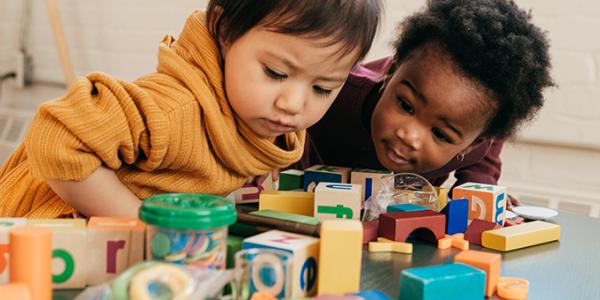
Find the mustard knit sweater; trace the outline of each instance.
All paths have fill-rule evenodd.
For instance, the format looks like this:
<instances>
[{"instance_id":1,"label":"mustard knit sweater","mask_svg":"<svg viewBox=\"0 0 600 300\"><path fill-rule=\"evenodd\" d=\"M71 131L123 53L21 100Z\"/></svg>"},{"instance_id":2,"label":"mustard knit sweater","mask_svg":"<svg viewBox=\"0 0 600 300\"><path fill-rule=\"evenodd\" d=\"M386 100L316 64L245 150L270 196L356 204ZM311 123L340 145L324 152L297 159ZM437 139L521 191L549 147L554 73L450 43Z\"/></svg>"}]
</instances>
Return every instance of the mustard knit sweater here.
<instances>
[{"instance_id":1,"label":"mustard knit sweater","mask_svg":"<svg viewBox=\"0 0 600 300\"><path fill-rule=\"evenodd\" d=\"M225 195L239 187L248 179L291 164L301 158L304 142L305 131L286 134L283 148L276 146L271 139L258 136L240 121L230 107L223 89L223 77L218 50L205 24L203 12L195 12L188 19L177 41L168 36L159 46L157 72L128 83L101 73L92 73L74 83L65 96L43 104L38 110L25 141L0 168L0 217L58 217L75 211L49 188L45 179L72 180L83 180L103 164L116 171L118 177L134 194L143 199L155 194L169 192L187 192Z\"/></svg>"}]
</instances>

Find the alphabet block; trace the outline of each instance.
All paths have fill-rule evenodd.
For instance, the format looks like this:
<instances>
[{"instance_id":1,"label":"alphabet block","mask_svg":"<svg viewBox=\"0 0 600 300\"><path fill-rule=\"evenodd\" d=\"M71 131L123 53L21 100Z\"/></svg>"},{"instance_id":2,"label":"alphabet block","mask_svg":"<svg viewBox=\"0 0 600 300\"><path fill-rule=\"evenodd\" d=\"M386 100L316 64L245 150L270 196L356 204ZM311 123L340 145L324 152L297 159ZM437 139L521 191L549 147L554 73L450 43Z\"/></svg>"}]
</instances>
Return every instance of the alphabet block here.
<instances>
[{"instance_id":1,"label":"alphabet block","mask_svg":"<svg viewBox=\"0 0 600 300\"><path fill-rule=\"evenodd\" d=\"M9 265L9 231L13 228L20 227L26 225L26 218L0 218L0 284L8 283Z\"/></svg>"},{"instance_id":2,"label":"alphabet block","mask_svg":"<svg viewBox=\"0 0 600 300\"><path fill-rule=\"evenodd\" d=\"M480 300L484 298L485 284L485 273L477 269L467 265L459 263L452 263L416 268L406 269L401 272L399 294L399 299L406 300L422 300L445 299Z\"/></svg>"},{"instance_id":3,"label":"alphabet block","mask_svg":"<svg viewBox=\"0 0 600 300\"><path fill-rule=\"evenodd\" d=\"M86 268L88 260L88 254L86 250L85 243L87 236L86 223L84 219L28 219L27 224L34 227L43 227L52 230L52 280L54 289L84 288L86 284Z\"/></svg>"},{"instance_id":4,"label":"alphabet block","mask_svg":"<svg viewBox=\"0 0 600 300\"><path fill-rule=\"evenodd\" d=\"M458 200L453 200L447 203L446 207L442 208L442 213L446 215L446 234L464 233L467 228L468 222L468 199L456 199Z\"/></svg>"},{"instance_id":5,"label":"alphabet block","mask_svg":"<svg viewBox=\"0 0 600 300\"><path fill-rule=\"evenodd\" d=\"M319 256L318 283L318 294L321 295L325 294L342 295L346 293L359 291L359 285L360 281L363 231L361 222L354 220L324 220L321 226L321 238Z\"/></svg>"},{"instance_id":6,"label":"alphabet block","mask_svg":"<svg viewBox=\"0 0 600 300\"><path fill-rule=\"evenodd\" d=\"M265 190L260 194L259 203L259 210L271 210L297 214L308 216L313 216L314 210L314 192L286 191Z\"/></svg>"},{"instance_id":7,"label":"alphabet block","mask_svg":"<svg viewBox=\"0 0 600 300\"><path fill-rule=\"evenodd\" d=\"M484 231L495 229L501 227L496 223L478 219L474 219L468 227L464 235L466 240L473 244L481 245L481 238Z\"/></svg>"},{"instance_id":8,"label":"alphabet block","mask_svg":"<svg viewBox=\"0 0 600 300\"><path fill-rule=\"evenodd\" d=\"M292 268L293 272L291 290L292 288L292 297L302 297L315 295L316 291L319 244L319 239L309 236L292 233L276 230L272 230L267 232L251 237L245 239L242 246L243 249L260 248L272 248L282 250L291 253L293 256Z\"/></svg>"},{"instance_id":9,"label":"alphabet block","mask_svg":"<svg viewBox=\"0 0 600 300\"><path fill-rule=\"evenodd\" d=\"M320 182L315 190L314 216L321 221L328 219L343 218L356 220L360 219L360 212L362 203L361 198L362 190L360 185L352 184L335 183L327 182Z\"/></svg>"},{"instance_id":10,"label":"alphabet block","mask_svg":"<svg viewBox=\"0 0 600 300\"><path fill-rule=\"evenodd\" d=\"M318 183L322 182L343 183L347 183L350 175L351 168L319 165L315 165L305 170L304 175L303 190L309 192L313 192L318 184Z\"/></svg>"},{"instance_id":11,"label":"alphabet block","mask_svg":"<svg viewBox=\"0 0 600 300\"><path fill-rule=\"evenodd\" d=\"M253 182L249 182L245 183L242 187L234 191L234 198L235 202L240 204L247 203L254 203L259 202L259 197L263 190L267 189L271 190L274 189L274 184L272 180L270 173L269 175L262 184L257 184Z\"/></svg>"},{"instance_id":12,"label":"alphabet block","mask_svg":"<svg viewBox=\"0 0 600 300\"><path fill-rule=\"evenodd\" d=\"M469 250L461 251L461 252L454 257L454 262L466 264L483 271L486 273L486 282L485 293L486 297L491 297L495 294L500 275L501 255L494 253L490 253L481 251Z\"/></svg>"},{"instance_id":13,"label":"alphabet block","mask_svg":"<svg viewBox=\"0 0 600 300\"><path fill-rule=\"evenodd\" d=\"M282 191L295 190L303 189L304 171L292 169L288 169L279 173L279 185L278 190Z\"/></svg>"},{"instance_id":14,"label":"alphabet block","mask_svg":"<svg viewBox=\"0 0 600 300\"><path fill-rule=\"evenodd\" d=\"M400 242L405 242L410 233L417 229L417 236L424 239L437 243L438 240L444 237L445 227L445 215L429 210L422 211L387 213L380 215L379 222L379 236L392 240Z\"/></svg>"},{"instance_id":15,"label":"alphabet block","mask_svg":"<svg viewBox=\"0 0 600 300\"><path fill-rule=\"evenodd\" d=\"M361 200L364 201L369 199L372 195L376 195L379 190L381 186L381 177L392 174L393 172L382 170L363 169L355 168L351 170L351 178L350 183L354 184L358 184L362 185L363 189Z\"/></svg>"},{"instance_id":16,"label":"alphabet block","mask_svg":"<svg viewBox=\"0 0 600 300\"><path fill-rule=\"evenodd\" d=\"M88 228L88 238L87 242L89 259L88 263L89 267L87 277L87 284L94 285L102 283L114 277L129 267L141 262L144 260L144 248L145 224L136 218L126 217L93 217L89 219Z\"/></svg>"},{"instance_id":17,"label":"alphabet block","mask_svg":"<svg viewBox=\"0 0 600 300\"><path fill-rule=\"evenodd\" d=\"M509 251L544 243L559 240L560 238L560 225L550 223L542 221L535 221L533 222L525 223L504 228L496 229L483 232L482 237L482 244L484 247L500 251Z\"/></svg>"},{"instance_id":18,"label":"alphabet block","mask_svg":"<svg viewBox=\"0 0 600 300\"><path fill-rule=\"evenodd\" d=\"M480 219L492 222L495 222L502 226L504 223L507 198L506 187L501 186L468 182L453 189L453 199L467 198L469 202L469 219Z\"/></svg>"}]
</instances>

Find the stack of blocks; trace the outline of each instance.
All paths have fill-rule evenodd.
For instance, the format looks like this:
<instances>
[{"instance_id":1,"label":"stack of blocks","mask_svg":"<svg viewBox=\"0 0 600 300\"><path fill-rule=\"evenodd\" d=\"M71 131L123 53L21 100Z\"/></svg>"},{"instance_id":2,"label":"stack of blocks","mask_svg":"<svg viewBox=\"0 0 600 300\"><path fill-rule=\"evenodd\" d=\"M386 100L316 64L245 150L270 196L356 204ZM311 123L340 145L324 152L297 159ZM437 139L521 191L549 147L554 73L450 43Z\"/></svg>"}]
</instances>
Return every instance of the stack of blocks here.
<instances>
[{"instance_id":1,"label":"stack of blocks","mask_svg":"<svg viewBox=\"0 0 600 300\"><path fill-rule=\"evenodd\" d=\"M474 183L466 183L454 188L453 192L452 199L468 199L469 205L469 220L480 219L496 223L503 227L505 216L505 212L507 197L506 188L502 186L491 185L487 184Z\"/></svg>"},{"instance_id":2,"label":"stack of blocks","mask_svg":"<svg viewBox=\"0 0 600 300\"><path fill-rule=\"evenodd\" d=\"M320 165L316 165L309 168L304 171L304 175L303 190L310 192L314 191L316 187L320 182L341 183L347 183L350 176L351 168L328 166Z\"/></svg>"}]
</instances>

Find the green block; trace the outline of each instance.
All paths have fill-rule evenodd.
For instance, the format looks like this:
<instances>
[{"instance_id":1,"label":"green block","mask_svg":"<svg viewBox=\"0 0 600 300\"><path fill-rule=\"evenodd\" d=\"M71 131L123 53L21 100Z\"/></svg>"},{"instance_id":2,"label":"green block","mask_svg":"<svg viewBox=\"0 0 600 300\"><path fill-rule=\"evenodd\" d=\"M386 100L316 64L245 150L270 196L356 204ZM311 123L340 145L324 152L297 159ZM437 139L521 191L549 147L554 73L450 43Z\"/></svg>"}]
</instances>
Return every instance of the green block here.
<instances>
[{"instance_id":1,"label":"green block","mask_svg":"<svg viewBox=\"0 0 600 300\"><path fill-rule=\"evenodd\" d=\"M292 190L303 189L303 181L304 171L297 170L293 169L289 169L279 173L279 191L287 191Z\"/></svg>"},{"instance_id":2,"label":"green block","mask_svg":"<svg viewBox=\"0 0 600 300\"><path fill-rule=\"evenodd\" d=\"M401 204L390 205L386 208L388 213L393 212L406 212L419 211L428 210L427 208L417 205L408 203L405 203Z\"/></svg>"},{"instance_id":3,"label":"green block","mask_svg":"<svg viewBox=\"0 0 600 300\"><path fill-rule=\"evenodd\" d=\"M254 215L273 218L301 223L313 225L319 225L320 221L316 218L308 216L277 211L271 210L261 210L257 211L253 211L248 214Z\"/></svg>"},{"instance_id":4,"label":"green block","mask_svg":"<svg viewBox=\"0 0 600 300\"><path fill-rule=\"evenodd\" d=\"M400 281L399 299L406 300L443 300L447 299L478 300L484 299L485 287L485 273L482 271L467 265L459 263L453 263L402 270Z\"/></svg>"},{"instance_id":5,"label":"green block","mask_svg":"<svg viewBox=\"0 0 600 300\"><path fill-rule=\"evenodd\" d=\"M234 256L235 258L235 253L241 250L243 242L243 238L237 236L229 235L227 238L227 249L226 268L229 269L234 267L235 265Z\"/></svg>"}]
</instances>

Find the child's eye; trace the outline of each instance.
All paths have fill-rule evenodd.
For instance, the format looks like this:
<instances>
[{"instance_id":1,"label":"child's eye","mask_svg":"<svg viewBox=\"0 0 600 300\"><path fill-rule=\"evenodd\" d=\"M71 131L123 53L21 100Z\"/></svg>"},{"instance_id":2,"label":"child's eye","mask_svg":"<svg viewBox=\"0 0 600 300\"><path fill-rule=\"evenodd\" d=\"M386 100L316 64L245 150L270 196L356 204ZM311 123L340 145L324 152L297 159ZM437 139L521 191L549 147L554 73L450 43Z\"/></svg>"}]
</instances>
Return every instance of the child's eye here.
<instances>
[{"instance_id":1,"label":"child's eye","mask_svg":"<svg viewBox=\"0 0 600 300\"><path fill-rule=\"evenodd\" d=\"M414 110L412 106L405 100L401 98L398 98L399 104L401 108L405 111L410 114L413 114L414 112Z\"/></svg>"},{"instance_id":2,"label":"child's eye","mask_svg":"<svg viewBox=\"0 0 600 300\"><path fill-rule=\"evenodd\" d=\"M265 66L264 69L265 74L271 78L277 80L282 80L288 77L287 76L287 75L273 70L270 68Z\"/></svg>"},{"instance_id":3,"label":"child's eye","mask_svg":"<svg viewBox=\"0 0 600 300\"><path fill-rule=\"evenodd\" d=\"M448 143L452 143L448 137L439 129L437 128L432 128L432 132L436 139L440 140L440 141Z\"/></svg>"},{"instance_id":4,"label":"child's eye","mask_svg":"<svg viewBox=\"0 0 600 300\"><path fill-rule=\"evenodd\" d=\"M332 92L333 91L319 86L314 84L313 89L315 92L316 93L325 97L328 97Z\"/></svg>"}]
</instances>

